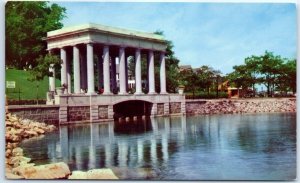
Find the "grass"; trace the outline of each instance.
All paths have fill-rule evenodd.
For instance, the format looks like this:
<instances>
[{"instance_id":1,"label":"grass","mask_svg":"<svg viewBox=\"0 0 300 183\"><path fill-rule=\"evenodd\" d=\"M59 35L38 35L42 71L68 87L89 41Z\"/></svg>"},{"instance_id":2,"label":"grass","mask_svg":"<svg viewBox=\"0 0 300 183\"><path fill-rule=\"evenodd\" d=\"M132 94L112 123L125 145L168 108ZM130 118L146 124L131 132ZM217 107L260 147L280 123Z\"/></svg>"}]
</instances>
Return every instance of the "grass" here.
<instances>
[{"instance_id":1,"label":"grass","mask_svg":"<svg viewBox=\"0 0 300 183\"><path fill-rule=\"evenodd\" d=\"M46 99L46 92L48 91L49 87L49 81L48 77L45 77L42 81L36 82L27 81L30 75L29 71L20 70L12 69L7 69L5 75L6 76L5 80L8 81L15 81L16 88L14 89L7 89L6 87L6 95L8 99L14 99L18 100L19 99L19 95L18 91L20 90L20 99L22 100L37 99ZM60 80L56 79L56 86L60 86ZM39 86L37 91L37 85Z\"/></svg>"}]
</instances>

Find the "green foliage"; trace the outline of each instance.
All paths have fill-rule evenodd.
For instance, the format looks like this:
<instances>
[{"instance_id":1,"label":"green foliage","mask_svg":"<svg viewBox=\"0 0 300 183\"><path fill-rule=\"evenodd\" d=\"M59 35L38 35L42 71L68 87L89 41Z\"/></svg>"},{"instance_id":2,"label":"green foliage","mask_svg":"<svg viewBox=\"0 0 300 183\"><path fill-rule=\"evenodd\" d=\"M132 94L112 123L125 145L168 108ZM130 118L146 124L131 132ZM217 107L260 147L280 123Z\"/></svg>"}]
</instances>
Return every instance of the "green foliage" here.
<instances>
[{"instance_id":1,"label":"green foliage","mask_svg":"<svg viewBox=\"0 0 300 183\"><path fill-rule=\"evenodd\" d=\"M31 66L34 67L39 64L37 59L41 56L46 55L46 41L42 39L46 38L48 31L59 29L64 25L60 22L65 16L65 8L61 7L54 3L51 4L47 2L41 1L9 1L6 3L5 16L6 17L5 22L6 26L5 27L6 38L5 42L6 50L6 66L21 69Z\"/></svg>"},{"instance_id":2,"label":"green foliage","mask_svg":"<svg viewBox=\"0 0 300 183\"><path fill-rule=\"evenodd\" d=\"M194 93L198 91L206 91L208 96L211 90L215 91L217 88L217 86L222 79L221 75L220 77L221 72L210 67L206 65L205 65L193 70L184 70L180 72L179 82L185 86L185 91Z\"/></svg>"},{"instance_id":3,"label":"green foliage","mask_svg":"<svg viewBox=\"0 0 300 183\"><path fill-rule=\"evenodd\" d=\"M245 90L249 87L253 87L253 91L255 92L255 84L264 84L267 88L268 97L272 95L276 89L280 91L285 91L283 92L291 91L296 92L296 60L290 60L283 58L279 55L275 55L271 52L266 51L264 55L247 57L245 60L245 64L234 66L234 71L226 77L237 87L241 87Z\"/></svg>"},{"instance_id":4,"label":"green foliage","mask_svg":"<svg viewBox=\"0 0 300 183\"><path fill-rule=\"evenodd\" d=\"M210 92L209 95L207 92L203 92L200 91L193 93L186 93L186 99L209 99L224 98L228 98L228 93L226 92L217 92L219 93L214 92Z\"/></svg>"},{"instance_id":5,"label":"green foliage","mask_svg":"<svg viewBox=\"0 0 300 183\"><path fill-rule=\"evenodd\" d=\"M49 68L51 64L55 65L59 65L61 61L56 55L54 55L48 54L43 57L44 56L40 56L37 60L37 61L39 64L31 70L30 69L30 74L29 81L38 81L43 80L45 76L53 77L53 73L49 72ZM56 70L58 70L57 68Z\"/></svg>"},{"instance_id":6,"label":"green foliage","mask_svg":"<svg viewBox=\"0 0 300 183\"><path fill-rule=\"evenodd\" d=\"M48 91L49 87L49 81L48 76L46 76L41 80L33 82L34 81L29 81L28 77L29 78L32 77L29 71L20 70L12 69L7 69L5 73L5 80L8 81L15 81L16 83L16 88L14 89L6 89L6 94L9 100L10 99L18 99L18 93L13 93L16 92L21 91L20 96L21 100L28 99L37 99L37 97L40 99L46 99L46 92ZM56 86L60 86L60 81L56 78ZM37 86L39 86L39 90L36 90Z\"/></svg>"}]
</instances>

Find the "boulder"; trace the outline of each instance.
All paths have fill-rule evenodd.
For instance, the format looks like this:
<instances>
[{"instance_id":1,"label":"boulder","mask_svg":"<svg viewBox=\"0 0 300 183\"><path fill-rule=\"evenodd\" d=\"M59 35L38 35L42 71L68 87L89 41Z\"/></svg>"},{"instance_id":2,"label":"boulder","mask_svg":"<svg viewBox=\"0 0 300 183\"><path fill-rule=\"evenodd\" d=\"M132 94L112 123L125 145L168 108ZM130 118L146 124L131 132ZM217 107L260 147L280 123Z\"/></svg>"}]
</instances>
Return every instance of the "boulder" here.
<instances>
[{"instance_id":1,"label":"boulder","mask_svg":"<svg viewBox=\"0 0 300 183\"><path fill-rule=\"evenodd\" d=\"M37 136L38 136L38 133L36 131L30 130L26 130L25 133L26 134L30 137Z\"/></svg>"},{"instance_id":2,"label":"boulder","mask_svg":"<svg viewBox=\"0 0 300 183\"><path fill-rule=\"evenodd\" d=\"M22 149L18 147L16 148L14 148L12 152L12 155L15 156L23 156L23 149Z\"/></svg>"},{"instance_id":3,"label":"boulder","mask_svg":"<svg viewBox=\"0 0 300 183\"><path fill-rule=\"evenodd\" d=\"M118 179L118 178L113 172L111 169L92 169L94 170L90 170L87 172L78 171L74 171L73 170L72 175L69 176L68 179L91 179L98 180L96 179L109 180Z\"/></svg>"},{"instance_id":4,"label":"boulder","mask_svg":"<svg viewBox=\"0 0 300 183\"><path fill-rule=\"evenodd\" d=\"M87 172L77 171L73 171L72 174L67 178L70 179L87 179Z\"/></svg>"},{"instance_id":5,"label":"boulder","mask_svg":"<svg viewBox=\"0 0 300 183\"><path fill-rule=\"evenodd\" d=\"M14 167L16 167L20 165L22 161L24 163L22 164L30 162L32 160L29 158L27 158L23 156L17 156L10 158L11 159L7 162L9 163L7 164L14 165Z\"/></svg>"},{"instance_id":6,"label":"boulder","mask_svg":"<svg viewBox=\"0 0 300 183\"><path fill-rule=\"evenodd\" d=\"M39 128L35 129L35 131L39 134L44 134L45 132L43 129Z\"/></svg>"},{"instance_id":7,"label":"boulder","mask_svg":"<svg viewBox=\"0 0 300 183\"><path fill-rule=\"evenodd\" d=\"M18 174L26 179L55 179L66 178L71 173L67 164L63 162L58 162L60 163L54 163L45 165L35 166L20 166L13 170Z\"/></svg>"}]
</instances>

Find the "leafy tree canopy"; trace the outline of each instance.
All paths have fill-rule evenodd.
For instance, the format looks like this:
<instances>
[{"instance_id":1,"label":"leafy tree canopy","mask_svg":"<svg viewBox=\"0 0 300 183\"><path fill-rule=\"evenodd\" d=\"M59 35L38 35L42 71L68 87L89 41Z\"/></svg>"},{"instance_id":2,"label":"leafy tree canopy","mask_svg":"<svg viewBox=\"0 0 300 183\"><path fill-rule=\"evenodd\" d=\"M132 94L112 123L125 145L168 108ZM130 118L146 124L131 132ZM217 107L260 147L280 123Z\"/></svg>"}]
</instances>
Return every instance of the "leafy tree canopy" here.
<instances>
[{"instance_id":1,"label":"leafy tree canopy","mask_svg":"<svg viewBox=\"0 0 300 183\"><path fill-rule=\"evenodd\" d=\"M243 87L241 88L246 89L249 87L253 87L253 91L255 92L255 84L264 84L267 88L267 92L270 97L275 90L287 92L290 91L296 92L296 60L291 60L283 58L279 55L275 55L271 52L265 51L264 55L258 56L253 55L245 59L245 63L241 65L237 65L233 67L234 71L227 76L229 80L233 83L238 87Z\"/></svg>"},{"instance_id":2,"label":"leafy tree canopy","mask_svg":"<svg viewBox=\"0 0 300 183\"><path fill-rule=\"evenodd\" d=\"M35 67L38 63L40 56L44 57L46 54L46 42L42 39L47 36L47 32L53 30L60 29L64 25L60 22L65 16L65 8L61 7L54 3L45 2L41 1L9 1L6 5L5 14L6 17L5 21L6 27L5 25L6 38L5 42L6 46L6 66L13 67L19 69L30 66Z\"/></svg>"}]
</instances>

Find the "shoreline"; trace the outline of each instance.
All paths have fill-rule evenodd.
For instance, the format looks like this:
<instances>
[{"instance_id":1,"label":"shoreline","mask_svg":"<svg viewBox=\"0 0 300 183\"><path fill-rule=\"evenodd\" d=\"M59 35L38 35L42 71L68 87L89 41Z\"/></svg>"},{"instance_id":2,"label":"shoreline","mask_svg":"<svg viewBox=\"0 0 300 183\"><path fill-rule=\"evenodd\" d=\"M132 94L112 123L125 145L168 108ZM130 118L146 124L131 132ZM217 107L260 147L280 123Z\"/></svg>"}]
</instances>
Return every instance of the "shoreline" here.
<instances>
[{"instance_id":1,"label":"shoreline","mask_svg":"<svg viewBox=\"0 0 300 183\"><path fill-rule=\"evenodd\" d=\"M32 138L43 138L44 134L52 132L58 128L56 126L43 123L28 119L22 119L6 111L5 122L5 137L6 141L5 148L5 160L6 172L5 177L8 179L55 179L59 178L68 179L118 179L118 178L111 169L99 169L89 170L85 172L81 171L75 171L71 172L67 164L63 162L37 165L31 162L31 159L23 156L23 150L17 146L24 140L28 140ZM283 98L279 99L269 99L265 100L241 99L196 100L187 100L186 116L198 116L233 114L248 115L255 114L259 114L292 113L296 113L296 98ZM53 176L47 177L47 175L41 175L40 172L46 172L50 169L54 169ZM56 172L61 172L60 174Z\"/></svg>"},{"instance_id":2,"label":"shoreline","mask_svg":"<svg viewBox=\"0 0 300 183\"><path fill-rule=\"evenodd\" d=\"M29 140L33 138L43 138L44 134L53 132L58 129L53 125L49 125L31 120L18 118L16 115L12 115L6 111L5 122L5 178L13 180L14 179L103 179L105 180L118 179L111 169L96 169L90 170L86 172L78 171L73 171L71 172L69 167L66 163L62 162L51 163L47 164L36 165L35 163L32 163L30 158L24 156L23 149L18 146L24 140Z\"/></svg>"},{"instance_id":3,"label":"shoreline","mask_svg":"<svg viewBox=\"0 0 300 183\"><path fill-rule=\"evenodd\" d=\"M193 114L197 115L218 114L235 114L258 113L262 113L285 112L296 112L296 98L284 98L276 99L278 98L271 99L269 98L265 100L253 99L229 99L207 100L186 100L186 114L188 115Z\"/></svg>"}]
</instances>

